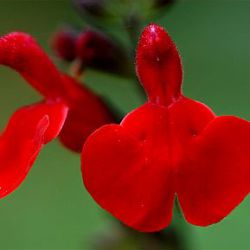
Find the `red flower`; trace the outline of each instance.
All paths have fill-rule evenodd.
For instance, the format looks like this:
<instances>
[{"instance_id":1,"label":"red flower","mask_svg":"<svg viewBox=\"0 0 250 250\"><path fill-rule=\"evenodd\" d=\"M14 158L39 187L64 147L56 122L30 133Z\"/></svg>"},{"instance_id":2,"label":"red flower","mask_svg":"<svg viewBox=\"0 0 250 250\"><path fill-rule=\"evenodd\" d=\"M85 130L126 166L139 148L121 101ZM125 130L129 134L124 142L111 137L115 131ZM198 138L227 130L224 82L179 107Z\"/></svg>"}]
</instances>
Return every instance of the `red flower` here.
<instances>
[{"instance_id":1,"label":"red flower","mask_svg":"<svg viewBox=\"0 0 250 250\"><path fill-rule=\"evenodd\" d=\"M0 64L8 66L16 70L37 90L48 100L62 100L69 108L69 112L64 126L60 135L59 136L62 142L69 148L80 153L84 141L89 134L102 125L113 121L113 116L100 98L93 93L74 79L61 73L57 69L47 56L32 38L27 34L15 32L5 36L0 39Z\"/></svg>"},{"instance_id":2,"label":"red flower","mask_svg":"<svg viewBox=\"0 0 250 250\"><path fill-rule=\"evenodd\" d=\"M46 55L29 35L17 32L9 34L0 38L0 64L8 66L16 70L36 89L45 97L46 101L41 103L19 109L11 118L5 130L0 138L0 198L4 197L17 188L27 175L43 145L58 136L61 130L60 138L63 143L71 149L79 152L86 137L98 127L107 122L112 121L111 114L102 101L88 89L77 82L74 79L59 72Z\"/></svg>"},{"instance_id":3,"label":"red flower","mask_svg":"<svg viewBox=\"0 0 250 250\"><path fill-rule=\"evenodd\" d=\"M207 106L184 96L181 91L182 75L182 67L180 58L174 43L166 32L160 27L156 25L149 25L143 32L137 50L137 74L148 96L148 102L142 106L128 114L119 125L111 124L100 128L88 138L83 148L82 157L82 169L83 179L86 187L95 200L104 208L124 223L140 231L156 231L167 227L171 221L174 198L177 196L184 215L188 222L201 226L206 226L219 221L229 214L244 198L249 193L250 179L250 122L231 116L225 116L217 117Z\"/></svg>"}]
</instances>

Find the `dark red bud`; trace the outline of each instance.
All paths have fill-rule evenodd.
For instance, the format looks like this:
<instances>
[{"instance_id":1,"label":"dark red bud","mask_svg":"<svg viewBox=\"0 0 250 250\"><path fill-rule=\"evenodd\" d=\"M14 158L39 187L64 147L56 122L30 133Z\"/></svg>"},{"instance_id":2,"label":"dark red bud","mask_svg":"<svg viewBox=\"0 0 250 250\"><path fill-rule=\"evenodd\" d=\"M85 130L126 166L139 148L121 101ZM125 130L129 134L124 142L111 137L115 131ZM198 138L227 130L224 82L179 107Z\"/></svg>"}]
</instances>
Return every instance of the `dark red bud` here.
<instances>
[{"instance_id":1,"label":"dark red bud","mask_svg":"<svg viewBox=\"0 0 250 250\"><path fill-rule=\"evenodd\" d=\"M76 55L75 50L75 46L77 38L77 33L72 30L66 29L62 29L56 33L52 39L52 47L58 57L62 58L64 60L68 61L72 61L75 59Z\"/></svg>"},{"instance_id":2,"label":"dark red bud","mask_svg":"<svg viewBox=\"0 0 250 250\"><path fill-rule=\"evenodd\" d=\"M82 68L83 69L86 67L94 68L100 70L107 71L115 73L122 73L123 68L122 64L126 61L124 54L120 48L110 39L103 34L89 29L81 33L78 38L76 44L76 52L77 56L80 60Z\"/></svg>"},{"instance_id":3,"label":"dark red bud","mask_svg":"<svg viewBox=\"0 0 250 250\"><path fill-rule=\"evenodd\" d=\"M76 46L77 56L87 63L91 63L95 58L105 58L109 57L113 54L112 51L114 47L114 46L110 40L106 37L104 35L92 30L86 30L80 34L77 40Z\"/></svg>"}]
</instances>

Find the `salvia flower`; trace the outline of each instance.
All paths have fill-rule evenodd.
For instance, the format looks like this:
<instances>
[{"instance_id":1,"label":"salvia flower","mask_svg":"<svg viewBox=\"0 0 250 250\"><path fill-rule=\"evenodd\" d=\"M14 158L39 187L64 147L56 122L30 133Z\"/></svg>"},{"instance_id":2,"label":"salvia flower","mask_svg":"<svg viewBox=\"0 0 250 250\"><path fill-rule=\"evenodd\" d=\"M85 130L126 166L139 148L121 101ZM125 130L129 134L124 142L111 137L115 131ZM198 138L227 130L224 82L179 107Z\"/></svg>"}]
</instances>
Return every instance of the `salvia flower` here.
<instances>
[{"instance_id":1,"label":"salvia flower","mask_svg":"<svg viewBox=\"0 0 250 250\"><path fill-rule=\"evenodd\" d=\"M112 121L112 115L102 100L88 89L69 76L59 72L47 56L37 44L29 35L18 32L14 32L0 38L0 64L11 67L22 75L27 81L32 86L42 94L45 100L43 102L21 108L13 114L6 128L0 137L0 198L4 197L16 189L26 177L43 145L47 143L59 135L62 142L69 148L80 153L85 138L98 127L108 122Z\"/></svg>"},{"instance_id":2,"label":"salvia flower","mask_svg":"<svg viewBox=\"0 0 250 250\"><path fill-rule=\"evenodd\" d=\"M80 153L83 144L87 136L97 128L104 124L113 120L113 116L101 98L92 93L89 89L78 82L73 78L58 71L54 64L50 60L48 57L31 37L24 33L16 32L5 36L0 39L0 64L8 66L19 72L27 81L32 86L44 96L48 100L62 100L67 106L69 110L64 126L59 136L60 140L69 148Z\"/></svg>"},{"instance_id":3,"label":"salvia flower","mask_svg":"<svg viewBox=\"0 0 250 250\"><path fill-rule=\"evenodd\" d=\"M148 98L147 103L128 114L122 121L120 125L113 124L105 126L95 131L87 140L83 148L82 157L82 173L85 186L93 197L101 206L127 225L141 231L155 231L163 229L170 224L171 220L174 200L177 195L180 206L187 221L196 225L205 226L218 222L230 213L244 198L249 193L250 185L250 126L249 122L233 116L222 116L218 117L205 105L184 96L181 91L182 77L182 69L181 60L177 50L169 35L159 26L153 24L146 27L142 34L138 45L136 61L137 75L147 94Z\"/></svg>"}]
</instances>

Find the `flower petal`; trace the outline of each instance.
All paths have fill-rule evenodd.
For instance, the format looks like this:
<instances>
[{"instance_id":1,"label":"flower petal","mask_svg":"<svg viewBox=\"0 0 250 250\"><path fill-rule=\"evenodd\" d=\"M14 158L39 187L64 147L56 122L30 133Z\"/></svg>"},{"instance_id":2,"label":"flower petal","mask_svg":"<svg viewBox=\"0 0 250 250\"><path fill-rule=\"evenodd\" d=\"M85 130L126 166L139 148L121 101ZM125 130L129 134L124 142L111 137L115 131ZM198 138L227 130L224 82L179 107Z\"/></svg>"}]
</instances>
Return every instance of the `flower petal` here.
<instances>
[{"instance_id":1,"label":"flower petal","mask_svg":"<svg viewBox=\"0 0 250 250\"><path fill-rule=\"evenodd\" d=\"M181 93L182 73L182 69L181 60L175 45L169 36L163 28L155 24L151 24L146 27L143 32L140 39L137 50L136 63L138 77L141 83L145 89L148 95L149 101L160 104L167 105L178 99Z\"/></svg>"},{"instance_id":2,"label":"flower petal","mask_svg":"<svg viewBox=\"0 0 250 250\"><path fill-rule=\"evenodd\" d=\"M174 183L173 174L168 157L170 152L167 143L169 137L167 128L168 126L166 117L167 115L166 109L155 105L147 104L146 105L130 113L123 121L120 125L107 125L96 131L89 137L84 145L82 155L82 169L83 179L86 187L95 200L105 209L114 215L124 223L140 231L156 231L164 228L170 223L172 215L172 209L174 197Z\"/></svg>"},{"instance_id":3,"label":"flower petal","mask_svg":"<svg viewBox=\"0 0 250 250\"><path fill-rule=\"evenodd\" d=\"M206 226L218 222L230 213L244 198L250 191L250 123L238 118L230 116L224 116L214 119L194 141L189 145L189 149L180 168L178 195L180 203L186 218L190 223L201 226Z\"/></svg>"},{"instance_id":4,"label":"flower petal","mask_svg":"<svg viewBox=\"0 0 250 250\"><path fill-rule=\"evenodd\" d=\"M83 148L82 157L82 173L84 182L86 187L95 200L104 208L126 224L140 231L156 231L165 228L171 221L174 196L176 192L176 177L183 154L186 151L188 143L193 140L193 133L200 133L208 123L215 117L211 110L201 103L183 97L169 107L161 106L153 104L146 104L127 115L120 125L107 125L93 133L87 140Z\"/></svg>"},{"instance_id":5,"label":"flower petal","mask_svg":"<svg viewBox=\"0 0 250 250\"><path fill-rule=\"evenodd\" d=\"M67 91L67 99L69 106L69 111L67 119L65 123L62 131L60 135L60 139L64 145L76 152L81 152L83 144L88 136L98 128L103 125L113 122L114 118L111 112L102 100L101 98L96 95L87 88L81 84L71 77L64 75L64 84Z\"/></svg>"},{"instance_id":6,"label":"flower petal","mask_svg":"<svg viewBox=\"0 0 250 250\"><path fill-rule=\"evenodd\" d=\"M46 97L53 98L57 98L64 90L64 89L60 73L58 71L54 65L43 51L38 45L32 37L27 34L20 32L14 32L4 36L0 38L0 64L8 66L19 72L32 86L40 92Z\"/></svg>"},{"instance_id":7,"label":"flower petal","mask_svg":"<svg viewBox=\"0 0 250 250\"><path fill-rule=\"evenodd\" d=\"M43 145L56 137L60 131L67 115L67 107L61 103L42 103L25 107L20 109L14 113L0 139L0 198L2 198L16 189L26 177L36 158Z\"/></svg>"}]
</instances>

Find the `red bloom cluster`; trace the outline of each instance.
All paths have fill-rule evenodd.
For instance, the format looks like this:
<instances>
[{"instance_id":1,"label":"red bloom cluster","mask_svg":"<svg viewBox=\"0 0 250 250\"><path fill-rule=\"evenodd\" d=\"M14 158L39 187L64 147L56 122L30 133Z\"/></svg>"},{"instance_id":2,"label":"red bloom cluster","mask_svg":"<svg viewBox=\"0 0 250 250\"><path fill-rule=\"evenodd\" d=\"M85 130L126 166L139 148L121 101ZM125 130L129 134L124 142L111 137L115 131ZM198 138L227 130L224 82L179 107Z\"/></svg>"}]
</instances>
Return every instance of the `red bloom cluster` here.
<instances>
[{"instance_id":1,"label":"red bloom cluster","mask_svg":"<svg viewBox=\"0 0 250 250\"><path fill-rule=\"evenodd\" d=\"M33 87L42 94L45 99L43 102L19 109L12 117L0 139L0 198L4 197L18 187L27 174L43 145L56 137L61 132L59 136L60 140L69 148L80 153L83 143L87 136L97 128L102 125L113 120L112 115L99 97L98 97L88 89L69 76L59 72L47 56L30 36L26 34L17 32L6 35L0 38L0 64L8 66L20 73L27 81Z\"/></svg>"},{"instance_id":2,"label":"red bloom cluster","mask_svg":"<svg viewBox=\"0 0 250 250\"><path fill-rule=\"evenodd\" d=\"M185 217L190 223L201 226L206 226L219 221L231 212L244 198L250 192L250 122L231 116L223 116L217 117L207 106L184 96L181 91L182 77L182 65L177 49L168 34L160 27L156 25L149 25L143 32L138 45L136 63L138 76L148 96L148 102L142 106L128 114L119 125L111 124L98 129L89 137L84 145L82 155L82 173L85 186L96 201L105 209L126 224L140 231L155 231L163 229L171 222L174 198L177 196Z\"/></svg>"}]
</instances>

